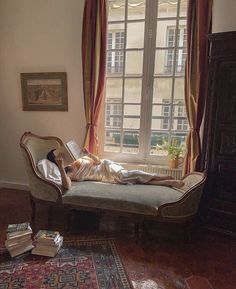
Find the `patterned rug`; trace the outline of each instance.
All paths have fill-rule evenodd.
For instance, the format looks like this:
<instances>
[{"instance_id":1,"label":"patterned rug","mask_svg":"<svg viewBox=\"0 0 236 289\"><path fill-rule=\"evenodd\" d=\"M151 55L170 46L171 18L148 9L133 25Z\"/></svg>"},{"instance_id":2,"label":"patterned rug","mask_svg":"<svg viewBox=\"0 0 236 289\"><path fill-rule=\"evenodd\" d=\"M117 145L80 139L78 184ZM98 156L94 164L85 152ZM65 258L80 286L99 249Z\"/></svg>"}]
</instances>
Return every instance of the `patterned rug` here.
<instances>
[{"instance_id":1,"label":"patterned rug","mask_svg":"<svg viewBox=\"0 0 236 289\"><path fill-rule=\"evenodd\" d=\"M82 241L66 241L57 256L52 258L38 256L27 253L12 259L6 251L0 254L0 289L69 289L73 288L86 289L131 289L132 286L128 279L123 265L113 240L84 240Z\"/></svg>"}]
</instances>

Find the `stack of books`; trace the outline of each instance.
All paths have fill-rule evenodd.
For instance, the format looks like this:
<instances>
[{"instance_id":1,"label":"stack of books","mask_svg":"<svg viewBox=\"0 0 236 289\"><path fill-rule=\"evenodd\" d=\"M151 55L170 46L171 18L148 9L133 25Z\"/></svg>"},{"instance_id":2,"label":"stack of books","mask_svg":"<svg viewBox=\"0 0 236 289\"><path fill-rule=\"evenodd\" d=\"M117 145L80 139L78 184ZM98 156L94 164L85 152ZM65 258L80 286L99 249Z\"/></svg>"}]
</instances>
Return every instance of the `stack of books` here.
<instances>
[{"instance_id":1,"label":"stack of books","mask_svg":"<svg viewBox=\"0 0 236 289\"><path fill-rule=\"evenodd\" d=\"M53 257L57 254L61 247L63 243L63 238L59 233L58 231L52 231L44 230L40 230L36 235L34 239L35 239L35 247L32 251L32 254L40 255L44 256Z\"/></svg>"},{"instance_id":2,"label":"stack of books","mask_svg":"<svg viewBox=\"0 0 236 289\"><path fill-rule=\"evenodd\" d=\"M31 239L32 231L32 230L29 223L25 222L26 223L16 224L9 224L7 230L7 239L5 242L5 246L9 252L12 258L13 257L14 257L30 250L34 247L32 243L32 237Z\"/></svg>"}]
</instances>

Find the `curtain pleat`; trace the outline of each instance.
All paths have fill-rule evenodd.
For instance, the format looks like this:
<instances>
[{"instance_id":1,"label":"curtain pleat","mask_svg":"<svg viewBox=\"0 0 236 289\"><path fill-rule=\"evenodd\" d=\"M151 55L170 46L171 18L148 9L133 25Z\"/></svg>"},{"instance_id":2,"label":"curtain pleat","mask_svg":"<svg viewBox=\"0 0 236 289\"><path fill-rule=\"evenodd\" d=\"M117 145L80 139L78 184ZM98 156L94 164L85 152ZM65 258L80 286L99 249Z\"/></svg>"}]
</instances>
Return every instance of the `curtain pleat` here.
<instances>
[{"instance_id":1,"label":"curtain pleat","mask_svg":"<svg viewBox=\"0 0 236 289\"><path fill-rule=\"evenodd\" d=\"M86 0L85 2L83 18L82 45L82 54L83 76L84 104L86 120L86 134L84 142L84 146L92 153L97 154L99 142L97 132L97 123L101 108L102 101L104 93L105 74L106 56L107 25L106 0Z\"/></svg>"},{"instance_id":2,"label":"curtain pleat","mask_svg":"<svg viewBox=\"0 0 236 289\"><path fill-rule=\"evenodd\" d=\"M207 87L208 65L208 56L209 48L207 36L211 31L212 10L213 0L189 0L187 19L187 53L185 77L185 97L186 111L190 129L186 141L186 153L183 168L183 174L189 173L198 170L201 152L200 129L204 113Z\"/></svg>"}]
</instances>

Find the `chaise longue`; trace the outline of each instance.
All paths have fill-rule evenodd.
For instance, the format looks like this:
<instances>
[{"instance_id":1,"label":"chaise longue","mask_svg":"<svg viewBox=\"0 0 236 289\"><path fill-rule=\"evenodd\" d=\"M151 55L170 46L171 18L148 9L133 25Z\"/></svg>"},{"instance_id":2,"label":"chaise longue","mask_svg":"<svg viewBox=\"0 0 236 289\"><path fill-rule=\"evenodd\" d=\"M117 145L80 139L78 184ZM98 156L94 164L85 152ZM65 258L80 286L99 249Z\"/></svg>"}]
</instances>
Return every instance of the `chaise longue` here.
<instances>
[{"instance_id":1,"label":"chaise longue","mask_svg":"<svg viewBox=\"0 0 236 289\"><path fill-rule=\"evenodd\" d=\"M110 212L113 214L126 215L134 217L136 221L135 232L137 238L140 232L139 227L143 220L149 219L153 220L186 224L188 238L190 233L189 228L192 221L198 210L200 200L203 190L205 179L205 175L199 172L195 172L182 177L185 185L180 189L156 185L149 185L137 184L133 185L111 184L92 181L72 182L71 188L67 190L61 186L51 181L44 179L36 167L39 160L44 159L49 151L62 145L62 141L58 138L53 136L45 137L38 136L29 132L25 132L21 138L20 142L20 146L22 150L31 193L32 219L33 225L35 221L35 216L36 204L39 202L47 202L49 207L58 206L62 206L68 209L75 209L99 212Z\"/></svg>"}]
</instances>

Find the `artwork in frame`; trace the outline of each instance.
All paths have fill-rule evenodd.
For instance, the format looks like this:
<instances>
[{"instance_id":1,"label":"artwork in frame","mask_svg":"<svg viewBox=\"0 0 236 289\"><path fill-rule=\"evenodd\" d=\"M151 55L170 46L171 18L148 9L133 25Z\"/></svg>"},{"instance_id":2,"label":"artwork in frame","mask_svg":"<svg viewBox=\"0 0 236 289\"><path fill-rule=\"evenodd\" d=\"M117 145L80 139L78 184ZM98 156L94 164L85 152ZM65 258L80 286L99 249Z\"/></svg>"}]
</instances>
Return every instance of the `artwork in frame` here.
<instances>
[{"instance_id":1,"label":"artwork in frame","mask_svg":"<svg viewBox=\"0 0 236 289\"><path fill-rule=\"evenodd\" d=\"M67 81L67 72L46 72L44 73L21 73L21 83L22 95L23 111L68 111Z\"/></svg>"}]
</instances>

